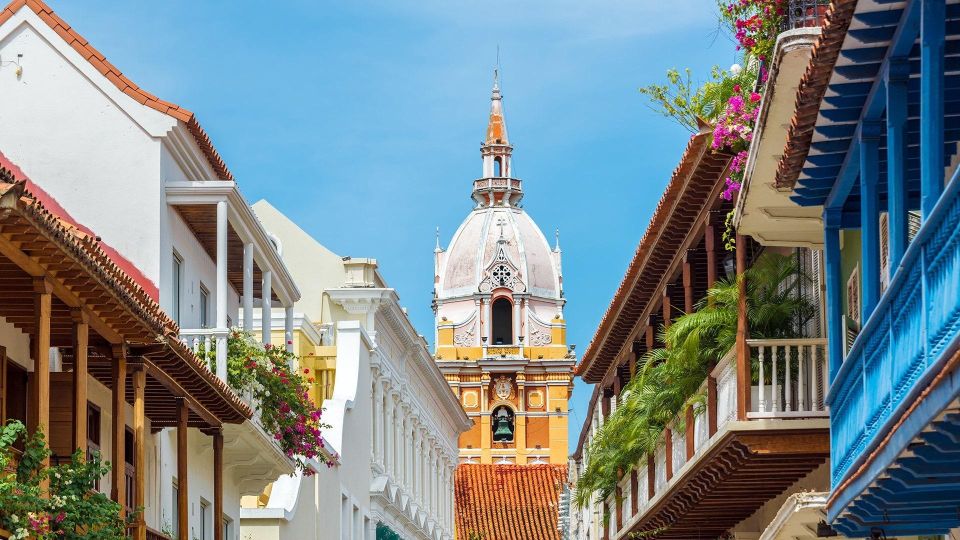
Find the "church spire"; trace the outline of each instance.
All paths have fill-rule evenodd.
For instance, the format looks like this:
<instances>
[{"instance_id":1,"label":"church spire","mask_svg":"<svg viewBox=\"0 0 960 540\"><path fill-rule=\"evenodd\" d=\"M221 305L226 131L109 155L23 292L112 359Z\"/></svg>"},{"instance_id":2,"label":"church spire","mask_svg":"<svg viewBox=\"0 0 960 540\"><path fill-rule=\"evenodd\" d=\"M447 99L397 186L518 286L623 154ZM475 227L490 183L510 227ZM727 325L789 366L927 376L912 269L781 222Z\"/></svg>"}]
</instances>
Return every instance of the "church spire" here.
<instances>
[{"instance_id":1,"label":"church spire","mask_svg":"<svg viewBox=\"0 0 960 540\"><path fill-rule=\"evenodd\" d=\"M481 205L492 205L496 204L515 205L522 196L520 181L513 176L512 163L512 147L509 143L503 109L500 86L499 69L495 69L489 117L485 139L481 146L482 164L482 177L475 182L473 198Z\"/></svg>"},{"instance_id":2,"label":"church spire","mask_svg":"<svg viewBox=\"0 0 960 540\"><path fill-rule=\"evenodd\" d=\"M491 101L491 107L488 126L484 145L509 145L505 121L502 108L502 98L499 85L499 69L494 69L494 80Z\"/></svg>"}]
</instances>

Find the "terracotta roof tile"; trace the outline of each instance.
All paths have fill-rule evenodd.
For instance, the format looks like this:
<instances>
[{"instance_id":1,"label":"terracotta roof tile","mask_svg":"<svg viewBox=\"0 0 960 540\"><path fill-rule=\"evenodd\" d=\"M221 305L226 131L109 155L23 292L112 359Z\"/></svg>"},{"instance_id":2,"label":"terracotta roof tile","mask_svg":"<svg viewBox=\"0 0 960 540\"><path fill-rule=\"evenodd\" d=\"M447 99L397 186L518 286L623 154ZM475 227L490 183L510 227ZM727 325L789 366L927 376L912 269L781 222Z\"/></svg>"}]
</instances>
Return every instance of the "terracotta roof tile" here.
<instances>
[{"instance_id":1,"label":"terracotta roof tile","mask_svg":"<svg viewBox=\"0 0 960 540\"><path fill-rule=\"evenodd\" d=\"M788 132L787 142L778 165L775 181L776 186L782 188L791 188L795 185L808 154L821 102L825 93L855 9L858 0L832 0L822 31L813 48L811 58L805 73L799 84L796 96L795 111Z\"/></svg>"},{"instance_id":2,"label":"terracotta roof tile","mask_svg":"<svg viewBox=\"0 0 960 540\"><path fill-rule=\"evenodd\" d=\"M227 385L213 374L203 361L179 340L179 327L140 284L138 280L118 265L114 257L119 256L88 229L57 212L61 208L41 191L39 195L30 191L28 187L39 189L25 178L18 180L13 171L18 169L0 153L0 196L16 195L15 204L11 209L44 234L45 238L63 253L79 262L89 274L98 278L139 325L156 340L163 340L189 370L176 374L186 378L182 383L185 388L202 388L199 400L211 403L222 400L229 404L229 413L223 420L230 422L240 422L252 416L252 410ZM48 208L44 201L50 201L52 208Z\"/></svg>"},{"instance_id":3,"label":"terracotta roof tile","mask_svg":"<svg viewBox=\"0 0 960 540\"><path fill-rule=\"evenodd\" d=\"M12 0L0 13L0 25L25 6L29 8L121 91L140 103L185 123L219 180L234 180L233 176L213 145L209 137L192 112L180 106L160 100L155 96L141 89L128 79L85 39L58 16L54 12L49 6L38 0Z\"/></svg>"},{"instance_id":4,"label":"terracotta roof tile","mask_svg":"<svg viewBox=\"0 0 960 540\"><path fill-rule=\"evenodd\" d=\"M462 464L457 467L455 481L456 537L461 540L473 540L471 535L476 535L483 540L561 540L558 528L559 508L559 496L567 476L565 465L494 465Z\"/></svg>"}]
</instances>

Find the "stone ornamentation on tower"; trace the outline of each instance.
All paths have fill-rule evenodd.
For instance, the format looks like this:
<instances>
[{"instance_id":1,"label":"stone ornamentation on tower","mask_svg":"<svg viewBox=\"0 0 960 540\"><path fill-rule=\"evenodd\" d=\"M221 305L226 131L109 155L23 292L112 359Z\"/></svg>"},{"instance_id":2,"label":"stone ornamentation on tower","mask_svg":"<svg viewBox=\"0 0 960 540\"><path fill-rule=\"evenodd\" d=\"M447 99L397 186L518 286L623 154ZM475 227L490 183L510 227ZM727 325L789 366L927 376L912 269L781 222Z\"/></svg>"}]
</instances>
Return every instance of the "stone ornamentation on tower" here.
<instances>
[{"instance_id":1,"label":"stone ornamentation on tower","mask_svg":"<svg viewBox=\"0 0 960 540\"><path fill-rule=\"evenodd\" d=\"M524 195L522 182L515 174L512 162L513 147L508 137L499 82L495 75L487 129L481 147L482 175L472 182L471 197L475 205L444 250L438 241L435 251L434 306L436 321L435 358L475 427L460 437L461 461L472 463L505 463L521 465L540 463L566 464L567 457L567 405L572 387L572 371L576 361L567 343L560 244L552 248L543 233L519 204Z\"/></svg>"}]
</instances>

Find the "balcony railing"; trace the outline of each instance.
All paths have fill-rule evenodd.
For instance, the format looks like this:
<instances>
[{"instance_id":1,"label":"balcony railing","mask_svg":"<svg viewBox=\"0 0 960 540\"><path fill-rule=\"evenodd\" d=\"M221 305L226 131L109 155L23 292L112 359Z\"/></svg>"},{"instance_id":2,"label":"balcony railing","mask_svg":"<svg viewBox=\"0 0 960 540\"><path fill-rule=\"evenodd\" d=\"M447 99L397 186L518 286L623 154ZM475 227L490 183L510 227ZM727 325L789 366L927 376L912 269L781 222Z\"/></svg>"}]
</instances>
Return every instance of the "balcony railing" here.
<instances>
[{"instance_id":1,"label":"balcony railing","mask_svg":"<svg viewBox=\"0 0 960 540\"><path fill-rule=\"evenodd\" d=\"M835 487L878 437L890 432L889 424L914 400L920 398L918 391L943 369L943 363L960 337L960 182L954 177L909 247L889 286L872 314L862 328L835 379L830 397L832 433L831 452L832 481Z\"/></svg>"},{"instance_id":2,"label":"balcony railing","mask_svg":"<svg viewBox=\"0 0 960 540\"><path fill-rule=\"evenodd\" d=\"M800 28L812 28L822 26L826 21L826 14L831 0L787 0L787 11L781 26L780 32Z\"/></svg>"},{"instance_id":3,"label":"balcony railing","mask_svg":"<svg viewBox=\"0 0 960 540\"><path fill-rule=\"evenodd\" d=\"M814 418L824 418L829 415L824 406L828 373L826 338L803 339L747 340L752 367L750 406L747 410L745 422L777 419L786 421ZM643 515L651 501L669 487L672 478L687 465L697 461L711 445L738 417L738 384L736 351L734 347L720 360L700 389L699 394L706 396L706 404L691 405L682 418L668 424L653 454L652 463L642 462L636 468L636 515ZM626 475L619 483L621 500L607 500L608 507L622 513L610 519L618 533L626 533L633 524L629 521L634 517L631 499L634 495L631 475ZM716 428L711 432L711 417L715 413ZM651 474L653 491L649 490Z\"/></svg>"}]
</instances>

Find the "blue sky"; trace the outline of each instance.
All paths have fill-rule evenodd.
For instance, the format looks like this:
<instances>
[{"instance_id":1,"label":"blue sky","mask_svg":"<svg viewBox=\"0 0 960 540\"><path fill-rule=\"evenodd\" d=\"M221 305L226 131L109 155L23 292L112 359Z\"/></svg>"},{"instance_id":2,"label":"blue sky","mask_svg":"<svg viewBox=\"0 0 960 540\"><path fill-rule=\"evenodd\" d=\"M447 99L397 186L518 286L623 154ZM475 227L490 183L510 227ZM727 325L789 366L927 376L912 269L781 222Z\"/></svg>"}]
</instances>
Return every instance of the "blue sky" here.
<instances>
[{"instance_id":1,"label":"blue sky","mask_svg":"<svg viewBox=\"0 0 960 540\"><path fill-rule=\"evenodd\" d=\"M432 340L433 315L430 308L434 230L439 225L444 246L470 209L470 182L480 175L479 145L484 133L493 69L499 44L506 120L514 150L514 172L525 181L525 207L550 239L555 228L561 229L569 338L583 352L614 293L689 134L649 110L637 87L661 81L668 67L690 67L703 79L712 65L728 66L737 60L729 38L718 34L715 0L526 0L486 2L452 0L311 2L299 0L275 3L225 0L146 2L49 0L52 7L136 83L161 97L195 111L251 203L264 197L339 255L376 258L388 283L397 289L418 330ZM578 380L571 415L571 452L592 390Z\"/></svg>"}]
</instances>

